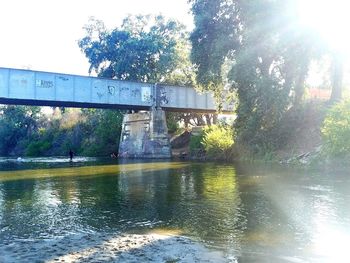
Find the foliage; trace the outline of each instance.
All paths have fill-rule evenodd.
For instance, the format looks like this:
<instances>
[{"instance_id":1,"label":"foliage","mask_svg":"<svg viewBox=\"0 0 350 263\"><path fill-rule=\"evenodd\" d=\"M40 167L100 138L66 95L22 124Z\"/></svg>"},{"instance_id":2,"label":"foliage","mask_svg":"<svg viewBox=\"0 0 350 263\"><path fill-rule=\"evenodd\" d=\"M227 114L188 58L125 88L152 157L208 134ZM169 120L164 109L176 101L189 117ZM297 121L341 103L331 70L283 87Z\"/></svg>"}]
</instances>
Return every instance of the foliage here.
<instances>
[{"instance_id":1,"label":"foliage","mask_svg":"<svg viewBox=\"0 0 350 263\"><path fill-rule=\"evenodd\" d=\"M232 127L228 126L213 125L211 126L206 126L203 130L199 135L191 135L189 146L190 152L192 156L197 157L202 157L204 154L208 157L212 159L229 160L232 156L232 151L234 142L233 137L233 132Z\"/></svg>"},{"instance_id":2,"label":"foliage","mask_svg":"<svg viewBox=\"0 0 350 263\"><path fill-rule=\"evenodd\" d=\"M323 152L332 157L339 157L346 156L350 154L350 101L348 100L336 104L330 109L323 123L322 132L324 143Z\"/></svg>"},{"instance_id":3,"label":"foliage","mask_svg":"<svg viewBox=\"0 0 350 263\"><path fill-rule=\"evenodd\" d=\"M204 132L200 133L202 134L196 135L191 135L190 140L189 146L190 154L193 156L198 156L202 154L200 153L204 153L204 147L202 143L203 138L204 136Z\"/></svg>"},{"instance_id":4,"label":"foliage","mask_svg":"<svg viewBox=\"0 0 350 263\"><path fill-rule=\"evenodd\" d=\"M177 113L171 112L166 112L166 121L169 133L172 134L176 133L179 129L179 123L177 115Z\"/></svg>"},{"instance_id":5,"label":"foliage","mask_svg":"<svg viewBox=\"0 0 350 263\"><path fill-rule=\"evenodd\" d=\"M231 127L227 126L223 126L213 125L204 129L204 134L201 142L205 150L208 157L212 158L223 159L227 159L231 157L232 147L234 143L233 138L233 131Z\"/></svg>"},{"instance_id":6,"label":"foliage","mask_svg":"<svg viewBox=\"0 0 350 263\"><path fill-rule=\"evenodd\" d=\"M0 116L0 135L2 139L0 142L0 156L7 156L11 155L20 156L24 155L29 156L66 156L71 148L77 155L100 156L108 156L113 152L118 152L119 138L123 114L119 111L112 110L66 109L62 111L55 109L52 115L45 115L40 112L40 108L36 107L12 106L2 106Z\"/></svg>"},{"instance_id":7,"label":"foliage","mask_svg":"<svg viewBox=\"0 0 350 263\"><path fill-rule=\"evenodd\" d=\"M223 76L222 67L231 50L236 50L239 44L239 40L235 32L239 22L234 11L236 7L236 3L232 1L210 0L192 0L192 11L194 15L195 28L190 37L193 46L191 54L191 59L198 66L197 79L199 84L201 84L203 89L212 90L222 86L223 78L226 76Z\"/></svg>"},{"instance_id":8,"label":"foliage","mask_svg":"<svg viewBox=\"0 0 350 263\"><path fill-rule=\"evenodd\" d=\"M42 156L47 150L51 148L51 143L47 141L36 141L29 143L29 144L26 148L25 155L28 156Z\"/></svg>"},{"instance_id":9,"label":"foliage","mask_svg":"<svg viewBox=\"0 0 350 263\"><path fill-rule=\"evenodd\" d=\"M123 114L119 111L114 110L86 109L79 110L67 109L55 120L51 121L46 124L46 129L44 129L35 140L33 141L39 145L44 144L48 141L51 142L52 147L43 152L37 152L37 154L50 155L67 155L67 154L71 148L76 155L95 156L108 156L112 153L118 151L122 120Z\"/></svg>"},{"instance_id":10,"label":"foliage","mask_svg":"<svg viewBox=\"0 0 350 263\"><path fill-rule=\"evenodd\" d=\"M183 25L174 20L167 20L162 16L151 17L138 15L125 18L120 28L116 28L112 31L108 31L102 22L97 20L91 19L89 24L85 26L87 36L79 41L79 46L89 60L90 65L90 71L95 70L99 76L127 80L146 82L181 82L191 80L191 66L188 59L189 53L189 46L187 38L187 34ZM186 75L186 79L182 77L178 75Z\"/></svg>"},{"instance_id":11,"label":"foliage","mask_svg":"<svg viewBox=\"0 0 350 263\"><path fill-rule=\"evenodd\" d=\"M195 29L190 37L193 45L192 54L192 60L198 68L197 80L200 85L219 94L228 89L237 94L236 110L237 118L235 124L236 141L254 153L264 150L273 150L274 140L272 130L276 127L290 107L300 104L304 91L305 81L311 61L320 57L324 51L321 41L316 41L317 37L314 32L301 28L295 19L297 15L292 1L279 0L237 1L211 0L191 0L195 23ZM265 141L272 141L271 145Z\"/></svg>"},{"instance_id":12,"label":"foliage","mask_svg":"<svg viewBox=\"0 0 350 263\"><path fill-rule=\"evenodd\" d=\"M12 154L16 151L16 146L20 144L20 142L26 139L30 136L37 131L37 122L39 119L39 107L17 106L1 106L0 109L0 156L6 156Z\"/></svg>"},{"instance_id":13,"label":"foliage","mask_svg":"<svg viewBox=\"0 0 350 263\"><path fill-rule=\"evenodd\" d=\"M121 126L123 118L122 112L115 110L96 110L98 109L90 110L84 110L84 115L87 120L82 126L85 135L82 143L82 147L81 151L83 155L94 156L107 156L114 152L118 152L121 130Z\"/></svg>"}]
</instances>

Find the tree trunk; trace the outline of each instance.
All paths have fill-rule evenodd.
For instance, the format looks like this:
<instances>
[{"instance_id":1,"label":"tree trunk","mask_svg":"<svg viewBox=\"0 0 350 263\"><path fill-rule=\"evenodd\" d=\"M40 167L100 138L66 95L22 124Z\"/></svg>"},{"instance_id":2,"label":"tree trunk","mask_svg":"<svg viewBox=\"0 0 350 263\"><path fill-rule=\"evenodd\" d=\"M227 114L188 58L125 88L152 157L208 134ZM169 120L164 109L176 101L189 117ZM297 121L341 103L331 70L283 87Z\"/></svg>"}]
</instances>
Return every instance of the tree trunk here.
<instances>
[{"instance_id":1,"label":"tree trunk","mask_svg":"<svg viewBox=\"0 0 350 263\"><path fill-rule=\"evenodd\" d=\"M343 74L343 70L344 66L343 64L343 60L340 54L338 53L333 56L333 57L331 73L331 77L332 91L330 101L332 103L334 103L340 100L341 100L342 96Z\"/></svg>"},{"instance_id":2,"label":"tree trunk","mask_svg":"<svg viewBox=\"0 0 350 263\"><path fill-rule=\"evenodd\" d=\"M205 114L204 116L206 121L206 125L209 126L213 125L212 124L212 121L211 114Z\"/></svg>"},{"instance_id":3,"label":"tree trunk","mask_svg":"<svg viewBox=\"0 0 350 263\"><path fill-rule=\"evenodd\" d=\"M212 119L212 124L215 125L218 123L218 114L214 113L216 114L213 114Z\"/></svg>"},{"instance_id":4,"label":"tree trunk","mask_svg":"<svg viewBox=\"0 0 350 263\"><path fill-rule=\"evenodd\" d=\"M301 104L302 100L305 90L305 83L308 72L308 65L307 63L303 63L300 68L298 74L295 85L295 90L294 105L298 106L299 105Z\"/></svg>"}]
</instances>

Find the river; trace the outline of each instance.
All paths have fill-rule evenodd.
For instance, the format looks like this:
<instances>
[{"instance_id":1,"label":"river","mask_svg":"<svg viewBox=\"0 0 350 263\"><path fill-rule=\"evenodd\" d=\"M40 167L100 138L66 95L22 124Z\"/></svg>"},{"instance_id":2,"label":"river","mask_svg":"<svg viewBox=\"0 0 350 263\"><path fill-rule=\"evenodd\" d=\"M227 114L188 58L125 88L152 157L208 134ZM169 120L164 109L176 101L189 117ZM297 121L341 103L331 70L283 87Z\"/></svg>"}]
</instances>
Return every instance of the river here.
<instances>
[{"instance_id":1,"label":"river","mask_svg":"<svg viewBox=\"0 0 350 263\"><path fill-rule=\"evenodd\" d=\"M174 232L192 239L213 250L222 251L229 262L349 262L348 249L350 242L350 176L347 171L294 169L279 166L243 164L217 164L206 162L137 161L122 162L117 160L105 160L78 158L73 163L64 158L22 159L4 159L0 160L0 246L19 243L23 240L53 239L81 233L112 233L117 232L140 233L151 230Z\"/></svg>"}]
</instances>

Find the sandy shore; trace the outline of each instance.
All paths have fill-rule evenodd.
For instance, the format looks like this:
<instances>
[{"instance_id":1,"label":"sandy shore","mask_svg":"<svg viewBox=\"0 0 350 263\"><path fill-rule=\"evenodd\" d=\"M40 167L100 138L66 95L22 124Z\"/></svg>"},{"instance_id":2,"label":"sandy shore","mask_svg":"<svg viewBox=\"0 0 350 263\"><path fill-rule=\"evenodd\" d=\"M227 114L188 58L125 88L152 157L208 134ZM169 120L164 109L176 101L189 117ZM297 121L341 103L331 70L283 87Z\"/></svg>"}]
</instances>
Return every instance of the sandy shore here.
<instances>
[{"instance_id":1,"label":"sandy shore","mask_svg":"<svg viewBox=\"0 0 350 263\"><path fill-rule=\"evenodd\" d=\"M121 234L113 236L105 234L90 234L72 235L67 237L50 240L19 240L15 242L3 244L0 248L0 263L27 262L129 262L165 262L169 263L182 262L213 262L218 263L227 261L224 257L223 253L216 251L212 251L201 245L181 236L167 235L153 233L144 235L130 234Z\"/></svg>"}]
</instances>

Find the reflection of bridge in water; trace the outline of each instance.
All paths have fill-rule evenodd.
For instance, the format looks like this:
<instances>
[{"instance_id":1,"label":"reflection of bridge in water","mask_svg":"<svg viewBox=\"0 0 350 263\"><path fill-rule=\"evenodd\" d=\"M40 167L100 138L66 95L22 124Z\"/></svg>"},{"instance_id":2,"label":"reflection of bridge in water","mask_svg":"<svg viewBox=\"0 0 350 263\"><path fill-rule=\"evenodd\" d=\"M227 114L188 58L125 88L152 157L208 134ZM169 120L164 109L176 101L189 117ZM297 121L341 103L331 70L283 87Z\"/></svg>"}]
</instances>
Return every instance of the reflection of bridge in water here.
<instances>
[{"instance_id":1,"label":"reflection of bridge in water","mask_svg":"<svg viewBox=\"0 0 350 263\"><path fill-rule=\"evenodd\" d=\"M131 157L170 157L170 149L166 126L164 110L188 112L214 113L216 109L215 101L211 93L201 94L191 87L176 86L125 81L64 74L5 68L0 68L0 103L5 104L70 107L91 108L100 108L142 110L147 112L126 114L123 123L123 133L121 137L120 156ZM232 105L224 104L223 113L232 111Z\"/></svg>"}]
</instances>

